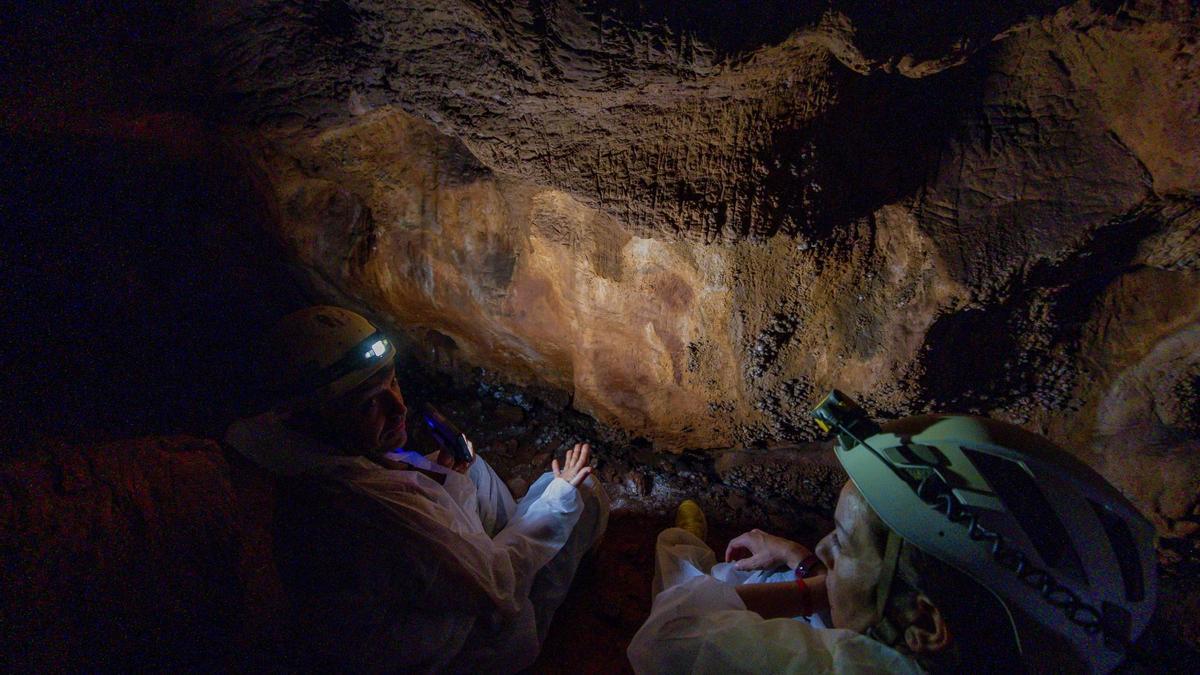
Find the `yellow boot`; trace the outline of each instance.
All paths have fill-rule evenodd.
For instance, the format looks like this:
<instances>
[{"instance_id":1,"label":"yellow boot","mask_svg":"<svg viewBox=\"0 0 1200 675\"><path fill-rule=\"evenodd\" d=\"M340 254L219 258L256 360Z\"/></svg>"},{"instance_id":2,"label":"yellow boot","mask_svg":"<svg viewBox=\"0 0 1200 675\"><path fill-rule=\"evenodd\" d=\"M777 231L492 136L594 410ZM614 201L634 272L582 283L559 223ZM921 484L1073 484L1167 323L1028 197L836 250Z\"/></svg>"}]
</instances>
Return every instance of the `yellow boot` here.
<instances>
[{"instance_id":1,"label":"yellow boot","mask_svg":"<svg viewBox=\"0 0 1200 675\"><path fill-rule=\"evenodd\" d=\"M693 500L689 499L682 501L676 510L675 526L692 534L703 541L707 535L707 525L705 516L699 504Z\"/></svg>"}]
</instances>

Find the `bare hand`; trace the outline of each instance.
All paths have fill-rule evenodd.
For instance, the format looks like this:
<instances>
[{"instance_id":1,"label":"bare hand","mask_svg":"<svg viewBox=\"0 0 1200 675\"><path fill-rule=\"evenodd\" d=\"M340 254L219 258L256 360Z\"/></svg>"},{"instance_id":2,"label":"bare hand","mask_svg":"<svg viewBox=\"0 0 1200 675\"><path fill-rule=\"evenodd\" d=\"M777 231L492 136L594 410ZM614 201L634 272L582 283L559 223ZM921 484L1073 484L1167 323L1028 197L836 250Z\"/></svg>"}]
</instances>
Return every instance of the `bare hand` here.
<instances>
[{"instance_id":1,"label":"bare hand","mask_svg":"<svg viewBox=\"0 0 1200 675\"><path fill-rule=\"evenodd\" d=\"M575 445L573 449L567 451L564 463L561 469L557 459L552 460L552 468L555 476L564 480L576 488L591 474L593 468L589 465L590 455L590 445L585 443Z\"/></svg>"},{"instance_id":2,"label":"bare hand","mask_svg":"<svg viewBox=\"0 0 1200 675\"><path fill-rule=\"evenodd\" d=\"M457 472L461 474L466 474L474 460L476 455L472 443L464 434L462 437L470 451L471 456L471 460L465 461L456 461L452 452L447 448L443 447L439 450L436 461L439 465Z\"/></svg>"},{"instance_id":3,"label":"bare hand","mask_svg":"<svg viewBox=\"0 0 1200 675\"><path fill-rule=\"evenodd\" d=\"M773 569L785 566L795 569L805 558L812 554L811 550L796 542L755 529L734 538L729 542L725 555L726 562L736 561L736 568L740 570Z\"/></svg>"}]
</instances>

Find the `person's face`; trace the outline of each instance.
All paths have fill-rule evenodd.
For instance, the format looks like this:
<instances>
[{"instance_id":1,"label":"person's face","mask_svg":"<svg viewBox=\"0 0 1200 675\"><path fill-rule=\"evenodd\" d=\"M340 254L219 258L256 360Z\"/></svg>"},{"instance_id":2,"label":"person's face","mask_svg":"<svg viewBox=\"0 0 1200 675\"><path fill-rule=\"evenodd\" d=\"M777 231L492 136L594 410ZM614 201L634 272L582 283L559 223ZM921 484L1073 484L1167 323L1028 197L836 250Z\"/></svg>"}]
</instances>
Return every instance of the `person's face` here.
<instances>
[{"instance_id":1,"label":"person's face","mask_svg":"<svg viewBox=\"0 0 1200 675\"><path fill-rule=\"evenodd\" d=\"M358 453L380 450L390 450L403 445L407 440L405 419L407 411L395 374L394 365L389 365L329 406L326 416L327 423L346 449Z\"/></svg>"},{"instance_id":2,"label":"person's face","mask_svg":"<svg viewBox=\"0 0 1200 675\"><path fill-rule=\"evenodd\" d=\"M875 610L875 591L881 575L882 557L873 533L873 519L877 518L855 485L849 481L843 487L835 512L835 529L818 543L815 553L827 568L826 585L834 627L864 632L879 620Z\"/></svg>"}]
</instances>

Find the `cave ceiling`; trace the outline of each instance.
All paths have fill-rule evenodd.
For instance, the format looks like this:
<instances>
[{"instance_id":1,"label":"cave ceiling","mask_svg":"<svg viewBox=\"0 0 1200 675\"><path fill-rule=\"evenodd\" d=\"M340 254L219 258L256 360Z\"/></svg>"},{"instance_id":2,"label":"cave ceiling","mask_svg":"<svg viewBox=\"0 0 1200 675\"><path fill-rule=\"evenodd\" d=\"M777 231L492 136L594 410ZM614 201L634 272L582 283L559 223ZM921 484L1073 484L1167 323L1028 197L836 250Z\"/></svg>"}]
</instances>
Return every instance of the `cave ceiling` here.
<instances>
[{"instance_id":1,"label":"cave ceiling","mask_svg":"<svg viewBox=\"0 0 1200 675\"><path fill-rule=\"evenodd\" d=\"M342 124L366 111L392 107L432 123L440 132L460 140L488 169L565 191L619 219L637 233L710 242L785 233L817 236L918 186L923 167L912 158L936 153L958 107L977 95L961 77L923 78L951 70L1028 14L1050 11L1062 3L970 3L932 10L927 3L846 3L829 10L826 3L513 2L338 2L265 2L216 13L212 48L225 68L220 79L236 93L241 113L261 124L322 129Z\"/></svg>"},{"instance_id":2,"label":"cave ceiling","mask_svg":"<svg viewBox=\"0 0 1200 675\"><path fill-rule=\"evenodd\" d=\"M212 115L251 159L274 205L276 234L318 297L363 309L409 338L411 347L447 368L480 368L512 381L566 391L573 407L670 450L812 439L805 412L822 391L839 386L885 416L946 409L986 413L1043 431L1088 459L1168 528L1185 527L1200 491L1200 360L1196 333L1200 314L1200 71L1197 10L1187 2L1076 2L868 3L471 2L286 1L217 3L198 14L195 53L214 68ZM1134 471L1154 457L1161 481Z\"/></svg>"}]
</instances>

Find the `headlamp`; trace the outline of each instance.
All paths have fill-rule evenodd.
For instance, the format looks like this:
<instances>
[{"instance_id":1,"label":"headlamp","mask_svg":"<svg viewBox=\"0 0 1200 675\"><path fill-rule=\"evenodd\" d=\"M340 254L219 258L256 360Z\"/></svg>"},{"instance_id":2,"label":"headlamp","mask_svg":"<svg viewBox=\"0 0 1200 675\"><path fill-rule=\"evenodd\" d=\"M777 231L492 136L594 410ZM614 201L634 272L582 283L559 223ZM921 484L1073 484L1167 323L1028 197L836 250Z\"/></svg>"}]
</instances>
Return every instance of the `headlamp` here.
<instances>
[{"instance_id":1,"label":"headlamp","mask_svg":"<svg viewBox=\"0 0 1200 675\"><path fill-rule=\"evenodd\" d=\"M385 353L388 342L386 338L385 339L377 340L371 344L370 348L364 353L364 358L368 360L374 357L380 357Z\"/></svg>"},{"instance_id":2,"label":"headlamp","mask_svg":"<svg viewBox=\"0 0 1200 675\"><path fill-rule=\"evenodd\" d=\"M314 391L334 383L352 372L371 368L391 358L395 352L390 340L381 333L376 331L350 349L337 361L325 368L311 374L295 385L299 391Z\"/></svg>"},{"instance_id":3,"label":"headlamp","mask_svg":"<svg viewBox=\"0 0 1200 675\"><path fill-rule=\"evenodd\" d=\"M811 413L817 424L824 433L835 433L844 450L849 450L866 439L880 432L880 428L856 402L835 388L824 398Z\"/></svg>"}]
</instances>

